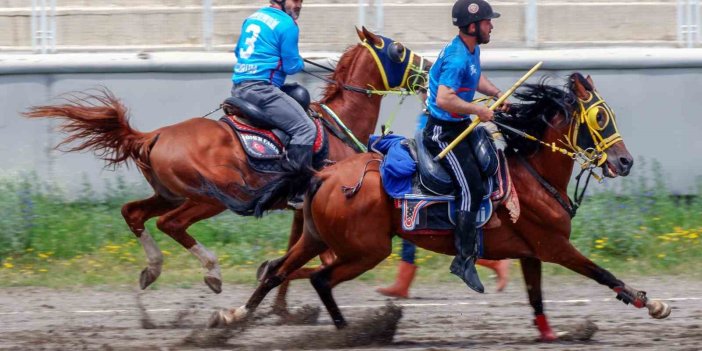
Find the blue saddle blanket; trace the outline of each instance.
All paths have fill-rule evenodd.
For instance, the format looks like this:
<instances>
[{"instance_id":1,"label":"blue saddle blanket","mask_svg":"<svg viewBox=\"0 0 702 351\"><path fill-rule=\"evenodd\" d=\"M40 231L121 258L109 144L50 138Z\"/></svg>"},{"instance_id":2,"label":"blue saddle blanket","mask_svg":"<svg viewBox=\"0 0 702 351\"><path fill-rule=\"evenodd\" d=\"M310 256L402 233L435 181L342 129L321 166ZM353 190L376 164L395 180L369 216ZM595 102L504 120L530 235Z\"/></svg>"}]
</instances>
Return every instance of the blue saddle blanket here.
<instances>
[{"instance_id":1,"label":"blue saddle blanket","mask_svg":"<svg viewBox=\"0 0 702 351\"><path fill-rule=\"evenodd\" d=\"M385 155L385 157L380 167L380 173L385 191L393 198L403 198L405 194L412 193L412 178L417 169L416 163L411 156L407 145L400 143L407 138L402 136L389 134L385 136L371 135L369 142L369 147Z\"/></svg>"}]
</instances>

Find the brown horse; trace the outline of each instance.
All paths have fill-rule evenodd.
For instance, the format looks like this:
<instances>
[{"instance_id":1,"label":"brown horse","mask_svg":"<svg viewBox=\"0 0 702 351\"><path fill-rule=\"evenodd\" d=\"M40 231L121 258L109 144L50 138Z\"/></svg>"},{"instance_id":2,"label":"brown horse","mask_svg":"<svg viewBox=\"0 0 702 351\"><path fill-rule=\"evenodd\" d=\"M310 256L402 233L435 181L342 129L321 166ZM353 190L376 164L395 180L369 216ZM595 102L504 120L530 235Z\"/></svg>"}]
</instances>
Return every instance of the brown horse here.
<instances>
[{"instance_id":1,"label":"brown horse","mask_svg":"<svg viewBox=\"0 0 702 351\"><path fill-rule=\"evenodd\" d=\"M237 309L215 312L210 320L212 326L230 323L244 318L255 310L267 293L314 256L329 248L338 256L331 264L312 275L311 282L338 328L347 325L332 295L332 289L340 283L352 279L373 268L391 253L391 240L395 233L425 249L449 255L455 255L453 235L414 235L401 232L400 212L384 191L378 169L382 156L369 153L350 157L318 173L309 189L304 207L304 230L302 238L281 258L262 264L260 270L261 283L245 305ZM508 212L501 208L496 214L502 219L501 227L486 230L484 234L484 257L490 259L520 258L529 299L535 313L535 321L543 341L556 340L544 314L541 287L541 261L559 264L609 287L617 293L617 298L638 308L647 307L653 318L666 318L671 308L660 301L649 300L644 292L631 288L581 254L569 241L572 209L565 195L574 163L573 158L556 153L533 142L510 138L511 154L508 160L514 183L520 198L522 212L516 224L509 221ZM574 73L567 88L562 89L542 84L525 86L517 96L523 102L513 107L514 118L503 117L502 122L523 130L549 144L563 141L590 158L606 177L627 176L634 162L620 136L611 110L596 92L590 78ZM348 191L353 183L358 185L352 193Z\"/></svg>"},{"instance_id":2,"label":"brown horse","mask_svg":"<svg viewBox=\"0 0 702 351\"><path fill-rule=\"evenodd\" d=\"M110 166L132 160L154 190L154 195L147 199L127 203L122 208L122 214L130 229L140 240L148 260L148 266L141 272L140 285L143 290L158 278L162 270L163 254L143 224L148 220L158 216L157 227L174 239L198 258L206 271L204 281L216 293L221 292L221 275L217 257L189 234L187 230L192 224L216 215L228 209L238 213L252 214L252 208L258 213L266 210L285 207L286 192L271 196L271 185L283 177L278 173L260 173L250 168L245 152L230 127L223 122L200 118L194 118L149 132L138 132L129 125L125 107L108 90L100 94L86 94L81 97L69 98L68 104L32 107L24 116L31 118L56 117L66 120L61 129L69 135L59 146L83 139L81 143L70 147L68 151L92 150ZM391 89L417 84L417 75L408 78L407 71L423 72L428 66L422 57L396 42L383 50L383 41L390 40L364 29L356 31L362 42L350 48L342 55L320 102L312 105L312 109L326 121L327 129L335 128L339 136L343 134L327 111L334 111L348 128L364 145L375 130L383 94L370 91L372 87ZM355 153L353 147L337 138L329 138L329 160L339 160ZM407 67L403 80L388 84L387 72L398 71L398 67ZM321 104L327 105L328 110L322 109Z\"/></svg>"}]
</instances>

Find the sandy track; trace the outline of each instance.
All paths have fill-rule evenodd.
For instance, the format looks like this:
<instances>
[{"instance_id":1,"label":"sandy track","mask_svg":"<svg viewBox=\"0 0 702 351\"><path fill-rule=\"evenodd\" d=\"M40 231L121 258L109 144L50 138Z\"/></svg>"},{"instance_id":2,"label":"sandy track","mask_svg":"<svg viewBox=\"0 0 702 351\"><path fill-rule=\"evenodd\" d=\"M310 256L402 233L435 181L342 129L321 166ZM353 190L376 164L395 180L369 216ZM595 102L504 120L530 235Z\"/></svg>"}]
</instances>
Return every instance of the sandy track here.
<instances>
[{"instance_id":1,"label":"sandy track","mask_svg":"<svg viewBox=\"0 0 702 351\"><path fill-rule=\"evenodd\" d=\"M393 341L388 344L358 347L365 349L443 350L468 348L486 350L536 349L543 350L702 350L702 282L679 277L635 278L623 279L630 285L647 291L651 298L666 299L674 310L667 320L653 320L645 309L639 310L615 300L614 293L584 278L568 276L545 279L546 312L555 330L566 330L581 326L589 319L599 330L588 340L544 344L536 342L537 331L531 324L532 311L526 300L523 284L515 279L504 293L480 295L470 292L458 282L419 286L412 291L415 298L396 302L403 310ZM341 334L334 329L324 309L316 325L279 325L277 316L265 316L272 296L266 299L257 319L244 330L216 331L201 331L210 315L216 308L240 306L254 287L228 284L221 295L214 295L204 286L190 289L150 289L140 295L132 289L96 288L70 291L39 288L0 288L0 350L144 350L297 349L302 348L337 349L340 343L332 340L351 339L340 345L352 345L359 335ZM351 326L366 324L373 332L379 329L371 326L379 320L369 320L368 316L382 312L387 300L374 293L372 285L350 281L336 288L335 295ZM293 286L290 306L320 305L318 298L307 282L296 282ZM146 323L136 297L139 296L150 322ZM205 338L210 344L201 343L202 335L220 335L219 339ZM196 340L197 344L188 344L185 340Z\"/></svg>"}]
</instances>

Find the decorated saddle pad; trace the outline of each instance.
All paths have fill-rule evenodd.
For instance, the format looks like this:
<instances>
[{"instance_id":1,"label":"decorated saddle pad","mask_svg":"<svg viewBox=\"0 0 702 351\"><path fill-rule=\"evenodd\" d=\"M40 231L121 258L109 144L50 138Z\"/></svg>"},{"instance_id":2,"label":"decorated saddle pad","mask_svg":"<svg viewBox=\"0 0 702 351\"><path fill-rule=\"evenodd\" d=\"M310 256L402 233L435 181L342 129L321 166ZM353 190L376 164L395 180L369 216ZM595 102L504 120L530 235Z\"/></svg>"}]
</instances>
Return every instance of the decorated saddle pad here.
<instances>
[{"instance_id":1,"label":"decorated saddle pad","mask_svg":"<svg viewBox=\"0 0 702 351\"><path fill-rule=\"evenodd\" d=\"M283 132L277 129L271 130L255 127L245 123L232 115L228 115L219 119L230 126L239 140L247 156L250 166L257 171L265 173L278 172L282 172L281 160L284 156L285 146L289 140L289 136ZM314 156L313 160L315 168L318 168L327 156L328 150L328 141L320 120L316 119L314 121L317 131L313 148Z\"/></svg>"}]
</instances>

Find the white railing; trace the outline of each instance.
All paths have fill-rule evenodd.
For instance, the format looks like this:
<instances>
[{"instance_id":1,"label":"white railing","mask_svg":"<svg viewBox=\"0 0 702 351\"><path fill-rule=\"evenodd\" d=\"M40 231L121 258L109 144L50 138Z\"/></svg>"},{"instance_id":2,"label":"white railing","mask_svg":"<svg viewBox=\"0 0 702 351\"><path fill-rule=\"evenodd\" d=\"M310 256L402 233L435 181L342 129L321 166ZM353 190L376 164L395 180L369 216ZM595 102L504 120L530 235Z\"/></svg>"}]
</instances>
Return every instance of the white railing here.
<instances>
[{"instance_id":1,"label":"white railing","mask_svg":"<svg viewBox=\"0 0 702 351\"><path fill-rule=\"evenodd\" d=\"M677 0L677 24L678 28L677 33L678 44L683 47L690 48L697 46L702 43L700 15L700 0Z\"/></svg>"},{"instance_id":2,"label":"white railing","mask_svg":"<svg viewBox=\"0 0 702 351\"><path fill-rule=\"evenodd\" d=\"M53 53L56 49L56 0L32 0L31 9L31 28L32 48L33 52L45 54L50 52Z\"/></svg>"},{"instance_id":3,"label":"white railing","mask_svg":"<svg viewBox=\"0 0 702 351\"><path fill-rule=\"evenodd\" d=\"M383 0L358 0L358 22L359 26L367 26L373 30L380 32L384 31L383 30L384 22L384 9ZM375 17L373 22L367 22L367 17ZM369 16L367 16L368 12L371 12Z\"/></svg>"},{"instance_id":4,"label":"white railing","mask_svg":"<svg viewBox=\"0 0 702 351\"><path fill-rule=\"evenodd\" d=\"M241 20L244 12L253 11L259 6L250 4L226 5L214 0L204 0L191 6L147 6L134 8L99 6L81 8L59 7L61 32L66 36L59 39L59 51L106 50L194 50L217 51L231 50L232 43L238 34L238 28L222 20L223 16L235 15L237 21ZM534 0L495 1L495 5L507 12L515 23L521 18L523 25L499 33L506 39L499 42L509 47L550 48L562 46L641 45L675 46L689 48L702 46L702 26L699 0L655 0L644 3L631 2L631 7L661 5L660 9L665 15L658 20L651 40L642 38L637 19L630 19L623 25L631 30L631 38L619 36L608 38L593 35L600 40L591 42L587 39L561 35L549 26L539 27L539 23L553 22L553 6L562 6L569 11L576 11L565 2L550 2ZM306 13L343 15L344 25L349 26L348 16L357 12L357 18L351 18L351 25L364 26L379 33L390 32L402 37L397 39L411 44L414 39L428 49L442 46L436 38L444 37L441 27L446 19L437 14L436 8L449 9L453 0L421 1L416 2L389 0L351 0L343 2L310 4ZM57 51L57 0L31 0L31 20L24 25L30 26L31 50L36 53L52 53ZM0 37L0 49L28 51L27 40L22 37L24 29ZM581 33L596 23L592 9L576 23L562 23L564 31L578 33L574 28L583 27ZM330 29L312 25L305 17L305 35L316 42ZM113 16L119 19L111 21L106 19L103 26L84 28L80 18L85 17L85 21L94 22L97 16ZM396 18L389 18L399 12L412 15L413 27L400 27ZM183 22L196 25L183 30L173 25L179 21L189 21L190 14L199 15L198 22ZM146 31L142 28L153 28L154 24L148 21L165 21L157 26L162 32ZM6 16L22 16L22 10L7 9ZM95 30L95 37L83 35L85 30ZM328 45L338 45L333 35L329 40ZM125 27L121 21L127 21L129 25ZM320 51L331 50L319 46ZM572 6L588 6L584 3ZM417 31L416 35L410 34L412 30ZM135 28L131 32L124 28Z\"/></svg>"}]
</instances>

